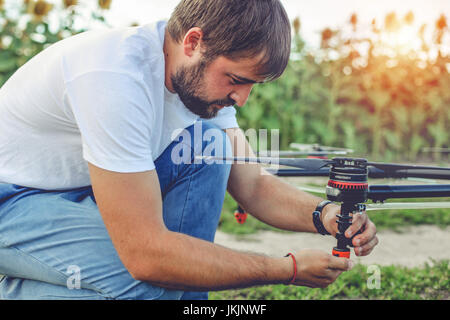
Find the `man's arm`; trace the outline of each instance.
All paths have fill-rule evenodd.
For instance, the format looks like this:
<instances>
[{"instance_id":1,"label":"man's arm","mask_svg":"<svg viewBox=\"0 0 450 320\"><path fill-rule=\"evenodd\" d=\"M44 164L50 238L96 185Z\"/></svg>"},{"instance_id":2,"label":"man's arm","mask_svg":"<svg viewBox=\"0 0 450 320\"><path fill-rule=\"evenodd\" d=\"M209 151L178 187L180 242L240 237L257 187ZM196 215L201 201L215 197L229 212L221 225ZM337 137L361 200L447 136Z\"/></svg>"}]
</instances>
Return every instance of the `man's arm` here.
<instances>
[{"instance_id":1,"label":"man's arm","mask_svg":"<svg viewBox=\"0 0 450 320\"><path fill-rule=\"evenodd\" d=\"M288 282L293 275L292 262L289 258L272 258L255 254L242 253L205 241L182 234L169 231L165 226L162 215L162 203L158 178L155 170L138 173L118 173L105 170L88 163L94 194L105 225L121 260L126 268L134 278L167 288L186 290L217 290L267 284Z\"/></svg>"},{"instance_id":2,"label":"man's arm","mask_svg":"<svg viewBox=\"0 0 450 320\"><path fill-rule=\"evenodd\" d=\"M316 207L323 199L302 191L274 176L267 173L260 164L242 163L232 164L228 186L228 191L239 204L248 212L263 222L281 229L302 232L317 232L312 220L312 214ZM353 216L353 224L345 233L349 237L363 227L364 232L353 239L356 255L368 255L378 242L376 235L376 227L365 214ZM234 155L241 157L255 157L242 130L238 128L233 128L225 130L231 141ZM335 237L337 230L336 215L340 213L340 207L334 204L330 204L325 207L321 216L322 221L327 230Z\"/></svg>"},{"instance_id":3,"label":"man's arm","mask_svg":"<svg viewBox=\"0 0 450 320\"><path fill-rule=\"evenodd\" d=\"M248 212L260 220L268 224L281 229L302 232L316 232L311 216L316 207L323 199L302 191L295 187L268 173L263 168L260 164L246 163L237 163L232 165L228 186L228 191L239 204ZM231 141L234 155L240 157L256 157L247 141L245 136L241 129L237 128L225 130Z\"/></svg>"}]
</instances>

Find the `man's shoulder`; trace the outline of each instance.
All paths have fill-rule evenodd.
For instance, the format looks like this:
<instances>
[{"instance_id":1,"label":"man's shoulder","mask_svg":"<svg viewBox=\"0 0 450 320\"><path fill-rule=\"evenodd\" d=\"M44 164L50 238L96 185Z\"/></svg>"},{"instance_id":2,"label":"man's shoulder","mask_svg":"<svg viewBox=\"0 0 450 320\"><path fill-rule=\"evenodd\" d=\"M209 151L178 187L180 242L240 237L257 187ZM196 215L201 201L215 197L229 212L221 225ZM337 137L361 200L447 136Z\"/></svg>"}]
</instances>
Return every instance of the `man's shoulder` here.
<instances>
[{"instance_id":1,"label":"man's shoulder","mask_svg":"<svg viewBox=\"0 0 450 320\"><path fill-rule=\"evenodd\" d=\"M151 69L151 73L157 73L165 71L162 62L164 58L163 49L163 38L161 39L160 24L148 24L140 26L88 31L64 40L60 45L62 51L61 54L65 63L66 79L72 79L79 74L94 71L101 71L124 72L131 74L141 75Z\"/></svg>"}]
</instances>

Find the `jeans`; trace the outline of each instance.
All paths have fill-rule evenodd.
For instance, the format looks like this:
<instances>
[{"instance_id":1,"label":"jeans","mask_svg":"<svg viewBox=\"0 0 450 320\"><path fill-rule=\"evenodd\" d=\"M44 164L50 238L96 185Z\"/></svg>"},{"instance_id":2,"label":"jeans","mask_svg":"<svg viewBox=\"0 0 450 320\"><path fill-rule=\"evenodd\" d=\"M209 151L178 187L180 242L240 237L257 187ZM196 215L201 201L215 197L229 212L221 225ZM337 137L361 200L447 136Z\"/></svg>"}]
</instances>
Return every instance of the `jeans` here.
<instances>
[{"instance_id":1,"label":"jeans","mask_svg":"<svg viewBox=\"0 0 450 320\"><path fill-rule=\"evenodd\" d=\"M91 186L68 190L41 190L10 184L0 183L0 274L7 275L0 281L0 299L202 299L208 299L208 292L188 292L167 289L134 279L123 265L111 241L99 212ZM231 164L219 164L191 163L174 164L171 158L172 150L181 143L189 148L192 161L197 152L202 152L213 142L194 139L193 126L185 129L191 134L192 139L175 139L156 160L155 164L161 188L164 222L169 230L186 234L213 242L223 204ZM221 130L203 121L203 130L215 129L226 142L220 152L231 152L226 134Z\"/></svg>"}]
</instances>

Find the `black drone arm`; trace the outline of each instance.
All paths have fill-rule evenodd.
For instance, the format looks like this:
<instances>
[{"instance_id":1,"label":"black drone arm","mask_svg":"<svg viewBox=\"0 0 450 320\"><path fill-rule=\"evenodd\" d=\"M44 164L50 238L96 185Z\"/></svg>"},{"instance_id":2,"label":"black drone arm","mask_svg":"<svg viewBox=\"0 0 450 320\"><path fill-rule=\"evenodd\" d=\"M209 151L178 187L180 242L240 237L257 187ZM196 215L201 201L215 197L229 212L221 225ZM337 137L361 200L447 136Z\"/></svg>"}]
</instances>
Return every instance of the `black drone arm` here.
<instances>
[{"instance_id":1,"label":"black drone arm","mask_svg":"<svg viewBox=\"0 0 450 320\"><path fill-rule=\"evenodd\" d=\"M329 175L329 168L324 168L316 170L291 169L273 169L270 168L266 169L268 172L277 176L284 177L319 177L317 176L328 177Z\"/></svg>"},{"instance_id":2,"label":"black drone arm","mask_svg":"<svg viewBox=\"0 0 450 320\"><path fill-rule=\"evenodd\" d=\"M382 201L387 199L398 198L419 198L442 197L450 197L450 184L429 184L425 185L370 185L369 188L367 198L375 202Z\"/></svg>"},{"instance_id":3,"label":"black drone arm","mask_svg":"<svg viewBox=\"0 0 450 320\"><path fill-rule=\"evenodd\" d=\"M406 178L416 178L435 179L450 180L450 171L437 170L421 169L391 171L378 169L379 168L369 167L368 170L368 177L377 179L390 178L395 178L399 179ZM268 168L267 171L273 174L278 176L289 177L317 177L321 176L325 177L329 176L330 169L327 167L315 170L293 169L279 169L277 170Z\"/></svg>"},{"instance_id":4,"label":"black drone arm","mask_svg":"<svg viewBox=\"0 0 450 320\"><path fill-rule=\"evenodd\" d=\"M433 179L437 179L450 180L450 170L421 169L409 169L392 171L388 170L383 170L373 167L369 167L369 178L418 178Z\"/></svg>"}]
</instances>

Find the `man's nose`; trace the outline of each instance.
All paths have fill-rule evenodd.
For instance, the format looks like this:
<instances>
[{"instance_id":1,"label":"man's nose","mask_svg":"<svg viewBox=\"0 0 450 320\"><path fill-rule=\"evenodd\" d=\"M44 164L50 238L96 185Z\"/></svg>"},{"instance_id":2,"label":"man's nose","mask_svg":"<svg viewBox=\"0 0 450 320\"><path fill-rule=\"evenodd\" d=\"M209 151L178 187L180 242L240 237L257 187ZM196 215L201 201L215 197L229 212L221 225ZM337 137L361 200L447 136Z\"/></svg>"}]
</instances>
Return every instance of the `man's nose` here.
<instances>
[{"instance_id":1,"label":"man's nose","mask_svg":"<svg viewBox=\"0 0 450 320\"><path fill-rule=\"evenodd\" d=\"M250 93L253 87L253 84L242 84L237 88L230 94L230 98L234 100L239 107L243 107L247 101Z\"/></svg>"}]
</instances>

